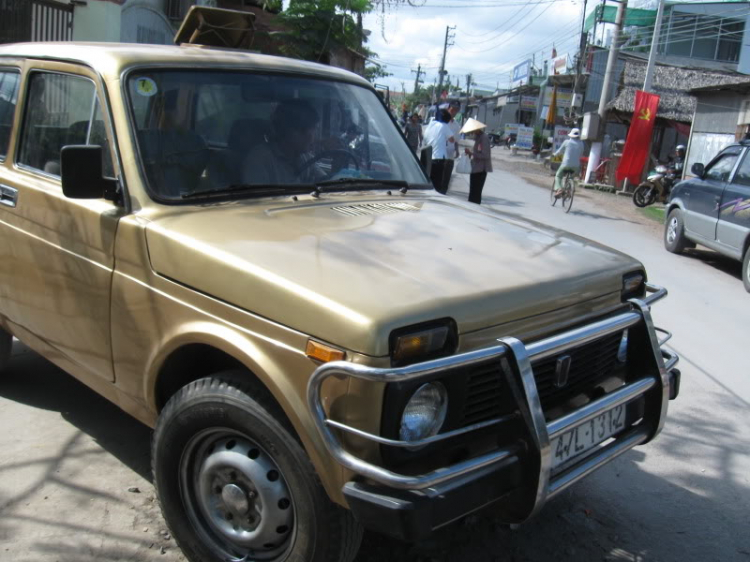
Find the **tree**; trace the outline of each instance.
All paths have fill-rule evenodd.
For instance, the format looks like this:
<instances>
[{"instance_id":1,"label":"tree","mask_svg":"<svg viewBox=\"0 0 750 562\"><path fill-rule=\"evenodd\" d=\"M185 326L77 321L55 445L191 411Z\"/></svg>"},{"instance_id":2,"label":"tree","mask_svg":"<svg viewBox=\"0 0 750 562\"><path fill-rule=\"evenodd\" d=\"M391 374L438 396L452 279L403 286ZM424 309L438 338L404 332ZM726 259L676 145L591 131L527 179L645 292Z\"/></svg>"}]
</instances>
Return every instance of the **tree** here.
<instances>
[{"instance_id":1,"label":"tree","mask_svg":"<svg viewBox=\"0 0 750 562\"><path fill-rule=\"evenodd\" d=\"M338 48L348 49L367 57L373 54L364 47L365 38L361 26L361 15L370 11L373 5L367 0L350 0L346 1L334 0L291 0L287 9L278 16L285 30L274 33L282 42L280 49L285 56L329 64L331 59L331 52Z\"/></svg>"},{"instance_id":2,"label":"tree","mask_svg":"<svg viewBox=\"0 0 750 562\"><path fill-rule=\"evenodd\" d=\"M387 67L371 60L370 60L365 67L364 72L364 78L373 84L378 78L392 76L392 74L386 70Z\"/></svg>"}]
</instances>

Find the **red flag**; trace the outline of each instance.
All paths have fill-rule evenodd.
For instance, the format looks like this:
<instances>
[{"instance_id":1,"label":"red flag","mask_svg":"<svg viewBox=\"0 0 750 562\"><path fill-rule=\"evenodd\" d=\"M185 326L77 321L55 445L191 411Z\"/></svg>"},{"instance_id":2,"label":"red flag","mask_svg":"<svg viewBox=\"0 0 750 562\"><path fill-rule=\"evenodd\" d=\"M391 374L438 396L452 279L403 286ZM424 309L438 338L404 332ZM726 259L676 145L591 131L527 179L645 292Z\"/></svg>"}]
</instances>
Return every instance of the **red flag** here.
<instances>
[{"instance_id":1,"label":"red flag","mask_svg":"<svg viewBox=\"0 0 750 562\"><path fill-rule=\"evenodd\" d=\"M620 162L616 172L616 179L620 181L626 178L632 183L637 185L640 181L641 173L649 151L652 133L660 97L655 94L647 93L640 90L636 92L634 113Z\"/></svg>"}]
</instances>

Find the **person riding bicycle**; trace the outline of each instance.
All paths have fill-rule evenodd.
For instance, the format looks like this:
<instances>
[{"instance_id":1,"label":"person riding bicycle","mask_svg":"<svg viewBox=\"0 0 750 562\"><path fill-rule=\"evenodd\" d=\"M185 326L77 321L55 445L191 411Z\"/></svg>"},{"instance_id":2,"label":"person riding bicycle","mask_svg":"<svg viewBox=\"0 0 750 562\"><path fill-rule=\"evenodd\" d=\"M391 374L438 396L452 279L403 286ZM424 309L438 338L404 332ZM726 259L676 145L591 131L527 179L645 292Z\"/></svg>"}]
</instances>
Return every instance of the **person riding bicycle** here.
<instances>
[{"instance_id":1,"label":"person riding bicycle","mask_svg":"<svg viewBox=\"0 0 750 562\"><path fill-rule=\"evenodd\" d=\"M555 185L555 197L559 197L562 193L562 186L561 181L563 176L567 173L577 174L580 168L580 159L584 150L584 144L580 139L580 130L577 128L572 128L568 135L569 138L563 142L559 149L553 154L558 157L562 152L564 155L561 164L556 174Z\"/></svg>"}]
</instances>

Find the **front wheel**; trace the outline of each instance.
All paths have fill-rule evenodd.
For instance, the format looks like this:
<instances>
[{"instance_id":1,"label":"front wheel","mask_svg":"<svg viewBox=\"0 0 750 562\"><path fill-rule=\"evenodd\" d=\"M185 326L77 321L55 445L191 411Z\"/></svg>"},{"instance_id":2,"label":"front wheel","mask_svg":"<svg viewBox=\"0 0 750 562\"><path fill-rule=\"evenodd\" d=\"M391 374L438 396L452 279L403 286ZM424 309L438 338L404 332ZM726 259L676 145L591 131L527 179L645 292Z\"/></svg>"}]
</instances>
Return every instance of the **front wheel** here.
<instances>
[{"instance_id":1,"label":"front wheel","mask_svg":"<svg viewBox=\"0 0 750 562\"><path fill-rule=\"evenodd\" d=\"M745 288L747 292L750 292L750 248L749 246L745 252L744 258L742 264L742 273L743 283Z\"/></svg>"},{"instance_id":2,"label":"front wheel","mask_svg":"<svg viewBox=\"0 0 750 562\"><path fill-rule=\"evenodd\" d=\"M673 209L668 216L664 236L664 244L667 251L678 254L683 252L686 248L690 246L690 242L685 238L683 218L679 209Z\"/></svg>"},{"instance_id":3,"label":"front wheel","mask_svg":"<svg viewBox=\"0 0 750 562\"><path fill-rule=\"evenodd\" d=\"M633 201L636 206L642 208L650 205L654 203L656 199L656 189L650 184L644 183L637 187L633 194Z\"/></svg>"},{"instance_id":4,"label":"front wheel","mask_svg":"<svg viewBox=\"0 0 750 562\"><path fill-rule=\"evenodd\" d=\"M565 178L565 185L563 190L562 203L564 209L566 213L569 213L573 202L575 190L575 183L571 176L567 175Z\"/></svg>"},{"instance_id":5,"label":"front wheel","mask_svg":"<svg viewBox=\"0 0 750 562\"><path fill-rule=\"evenodd\" d=\"M154 483L167 524L186 557L193 562L223 562L236 560L348 562L356 555L362 532L352 515L329 500L308 457L275 403L253 392L242 372L229 372L196 381L184 387L170 399L159 418L152 443Z\"/></svg>"}]
</instances>

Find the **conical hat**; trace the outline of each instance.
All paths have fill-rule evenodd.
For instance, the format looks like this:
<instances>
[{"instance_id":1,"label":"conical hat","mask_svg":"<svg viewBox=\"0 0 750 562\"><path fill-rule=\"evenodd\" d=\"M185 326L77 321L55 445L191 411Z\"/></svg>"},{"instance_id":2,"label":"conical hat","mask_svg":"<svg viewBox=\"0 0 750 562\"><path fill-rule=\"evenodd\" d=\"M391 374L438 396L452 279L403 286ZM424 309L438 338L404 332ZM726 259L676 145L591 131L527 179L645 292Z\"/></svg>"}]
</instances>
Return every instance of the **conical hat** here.
<instances>
[{"instance_id":1,"label":"conical hat","mask_svg":"<svg viewBox=\"0 0 750 562\"><path fill-rule=\"evenodd\" d=\"M474 132L482 129L486 127L486 125L472 118L469 118L458 133L463 134Z\"/></svg>"}]
</instances>

